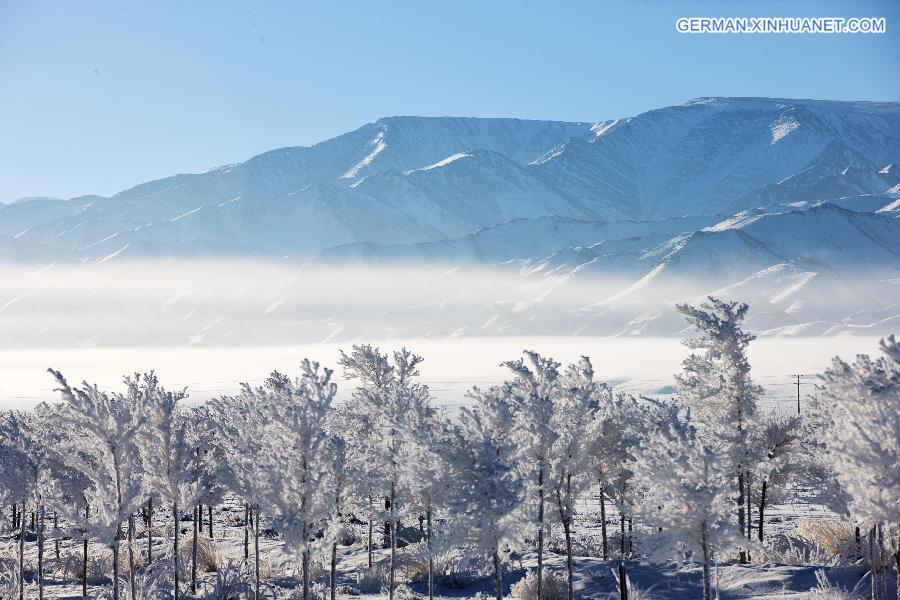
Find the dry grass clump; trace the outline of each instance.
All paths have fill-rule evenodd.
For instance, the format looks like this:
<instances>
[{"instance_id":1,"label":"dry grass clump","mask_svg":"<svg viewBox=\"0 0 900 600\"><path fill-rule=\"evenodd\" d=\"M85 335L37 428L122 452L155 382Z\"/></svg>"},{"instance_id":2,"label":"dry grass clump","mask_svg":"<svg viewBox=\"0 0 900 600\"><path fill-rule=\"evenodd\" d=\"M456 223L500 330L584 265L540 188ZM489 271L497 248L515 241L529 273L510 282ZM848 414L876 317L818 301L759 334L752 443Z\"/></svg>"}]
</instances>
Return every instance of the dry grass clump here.
<instances>
[{"instance_id":1,"label":"dry grass clump","mask_svg":"<svg viewBox=\"0 0 900 600\"><path fill-rule=\"evenodd\" d=\"M102 580L111 577L112 569L112 554L109 550L92 547L89 549L87 575L89 581ZM80 581L82 577L83 561L83 552L77 552L69 552L61 554L59 561L56 566L56 570L62 574L63 578ZM123 564L119 566L127 569L127 557Z\"/></svg>"},{"instance_id":2,"label":"dry grass clump","mask_svg":"<svg viewBox=\"0 0 900 600\"><path fill-rule=\"evenodd\" d=\"M371 567L364 572L357 574L357 581L356 588L363 594L376 594L380 593L387 580L387 568L383 561L374 563Z\"/></svg>"},{"instance_id":3,"label":"dry grass clump","mask_svg":"<svg viewBox=\"0 0 900 600\"><path fill-rule=\"evenodd\" d=\"M824 571L820 570L816 572L817 586L811 589L808 594L804 597L809 600L860 600L864 597L855 590L848 590L842 587L834 585L831 583Z\"/></svg>"},{"instance_id":4,"label":"dry grass clump","mask_svg":"<svg viewBox=\"0 0 900 600\"><path fill-rule=\"evenodd\" d=\"M840 521L812 520L807 519L798 521L794 534L797 537L807 541L821 548L831 556L848 556L851 552L856 550L855 534L854 530L848 523Z\"/></svg>"},{"instance_id":5,"label":"dry grass clump","mask_svg":"<svg viewBox=\"0 0 900 600\"><path fill-rule=\"evenodd\" d=\"M566 600L568 596L567 582L564 577L560 577L551 571L545 570L542 579L542 598L539 599L537 595L537 573L533 570L529 570L526 575L512 586L510 597L515 600Z\"/></svg>"},{"instance_id":6,"label":"dry grass clump","mask_svg":"<svg viewBox=\"0 0 900 600\"><path fill-rule=\"evenodd\" d=\"M224 558L218 551L214 542L204 537L198 537L197 542L197 568L198 572L212 573L218 572L224 563ZM184 541L179 547L179 579L183 580L190 579L193 556L193 540L189 539Z\"/></svg>"}]
</instances>

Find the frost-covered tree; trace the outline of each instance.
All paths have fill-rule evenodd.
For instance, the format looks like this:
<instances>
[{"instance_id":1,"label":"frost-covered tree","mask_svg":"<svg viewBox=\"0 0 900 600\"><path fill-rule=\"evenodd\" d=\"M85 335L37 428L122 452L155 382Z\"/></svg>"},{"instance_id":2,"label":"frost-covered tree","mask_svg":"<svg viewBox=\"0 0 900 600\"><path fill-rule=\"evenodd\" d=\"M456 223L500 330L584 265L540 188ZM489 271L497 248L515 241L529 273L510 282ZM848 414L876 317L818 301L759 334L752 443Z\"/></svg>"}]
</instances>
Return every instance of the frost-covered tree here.
<instances>
[{"instance_id":1,"label":"frost-covered tree","mask_svg":"<svg viewBox=\"0 0 900 600\"><path fill-rule=\"evenodd\" d=\"M350 506L349 497L353 490L348 477L346 444L342 438L330 432L324 452L326 461L325 472L320 485L326 511L330 508L330 514L325 517L326 525L324 529L323 540L330 549L329 565L330 569L329 586L330 600L335 600L337 584L337 546L344 534L346 510Z\"/></svg>"},{"instance_id":2,"label":"frost-covered tree","mask_svg":"<svg viewBox=\"0 0 900 600\"><path fill-rule=\"evenodd\" d=\"M474 389L470 394L474 401L471 409L463 409L459 418L459 425L454 431L453 438L445 454L451 466L450 476L453 482L448 499L458 508L460 525L457 531L478 551L490 553L494 566L496 599L502 600L503 593L502 580L501 550L507 546L515 548L521 546L528 521L523 510L526 487L518 467L519 456L514 436L516 425L510 400L510 390L505 386L497 386L485 391Z\"/></svg>"},{"instance_id":3,"label":"frost-covered tree","mask_svg":"<svg viewBox=\"0 0 900 600\"><path fill-rule=\"evenodd\" d=\"M15 436L15 441L28 469L25 472L27 489L30 497L28 501L35 509L38 563L38 595L40 600L44 598L44 550L46 538L46 521L47 505L55 504L66 484L72 481L78 476L65 466L59 453L59 449L63 439L63 429L59 425L59 406L40 403L29 412L20 414L20 426Z\"/></svg>"},{"instance_id":4,"label":"frost-covered tree","mask_svg":"<svg viewBox=\"0 0 900 600\"><path fill-rule=\"evenodd\" d=\"M392 362L376 348L369 346L354 346L350 356L342 352L340 363L345 369L345 377L358 379L363 383L353 395L353 401L357 406L357 412L372 420L369 433L373 436L366 452L376 470L382 474L382 481L373 482L373 488L385 501L388 522L390 545L389 597L393 600L395 588L396 566L397 532L401 515L401 508L411 495L404 478L403 449L409 439L402 432L409 427L408 420L415 406L429 402L430 393L428 387L413 380L419 375L418 367L423 358L404 348L393 353Z\"/></svg>"},{"instance_id":5,"label":"frost-covered tree","mask_svg":"<svg viewBox=\"0 0 900 600\"><path fill-rule=\"evenodd\" d=\"M209 483L209 479L203 476L204 467L203 457L199 451L200 442L196 415L181 408L180 404L187 395L186 390L170 391L160 386L155 376L151 375L144 380L147 386L146 408L149 420L144 448L153 491L171 507L173 522L173 586L175 598L179 598L180 590L178 575L181 561L179 541L181 515L184 510L197 504Z\"/></svg>"},{"instance_id":6,"label":"frost-covered tree","mask_svg":"<svg viewBox=\"0 0 900 600\"><path fill-rule=\"evenodd\" d=\"M880 343L885 356L873 360L865 355L858 356L855 363L849 364L837 358L822 377L825 384L822 401L831 408L833 419L826 432L827 452L841 483L850 495L849 507L852 515L867 524L900 521L900 346L892 336Z\"/></svg>"},{"instance_id":7,"label":"frost-covered tree","mask_svg":"<svg viewBox=\"0 0 900 600\"><path fill-rule=\"evenodd\" d=\"M643 521L656 527L655 555L667 558L675 557L686 561L698 561L702 564L704 600L710 600L709 560L712 548L720 549L742 544L741 531L729 515L731 503L728 493L730 472L725 466L723 458L701 438L689 418L681 419L673 411L645 440L635 453L634 470L635 483L645 490L634 509Z\"/></svg>"},{"instance_id":8,"label":"frost-covered tree","mask_svg":"<svg viewBox=\"0 0 900 600\"><path fill-rule=\"evenodd\" d=\"M706 444L713 448L722 457L735 482L735 499L738 527L744 532L746 519L746 475L755 457L749 443L758 417L757 401L764 389L752 382L746 352L749 344L756 337L742 330L741 326L749 308L747 304L723 301L710 297L699 306L679 305L676 309L684 315L689 325L701 335L683 340L686 346L703 353L693 353L683 361L683 374L675 376L678 398L690 408L697 421L697 427Z\"/></svg>"},{"instance_id":9,"label":"frost-covered tree","mask_svg":"<svg viewBox=\"0 0 900 600\"><path fill-rule=\"evenodd\" d=\"M748 506L751 500L758 508L757 540L763 543L764 535L765 509L772 504L788 501L794 483L801 480L810 463L808 455L803 451L802 444L804 434L803 421L798 415L787 415L771 414L762 417L755 431L751 446L760 452L759 459L753 464L748 466L748 472L757 485L751 489L748 482ZM751 538L751 524L749 518L747 524L747 537Z\"/></svg>"},{"instance_id":10,"label":"frost-covered tree","mask_svg":"<svg viewBox=\"0 0 900 600\"><path fill-rule=\"evenodd\" d=\"M829 411L831 418L823 433L828 461L840 484L849 497L848 506L852 518L868 528L872 538L876 537L875 531L887 524L900 522L900 347L893 335L879 343L884 356L875 359L859 354L855 363L849 364L837 357L822 376L825 385L821 402ZM900 593L900 539L894 557L898 575L898 593ZM872 586L875 591L877 573L873 568ZM877 537L880 546L882 536Z\"/></svg>"},{"instance_id":11,"label":"frost-covered tree","mask_svg":"<svg viewBox=\"0 0 900 600\"><path fill-rule=\"evenodd\" d=\"M536 505L536 517L538 553L537 580L537 595L542 598L543 588L543 560L546 523L545 506L548 499L547 477L551 464L553 450L559 435L553 423L556 409L555 400L559 393L560 363L532 351L524 351L524 358L502 363L513 372L514 378L507 384L516 407L516 441L523 451L523 457L531 474L529 483L533 490L529 495Z\"/></svg>"},{"instance_id":12,"label":"frost-covered tree","mask_svg":"<svg viewBox=\"0 0 900 600\"><path fill-rule=\"evenodd\" d=\"M621 532L620 545L620 555L626 554L625 521L639 492L632 481L633 473L630 454L642 441L648 425L647 407L641 405L634 397L623 394L613 395L607 392L594 423L590 437L591 446L589 450L594 476L599 485L601 516L601 536L603 559L609 559L606 505L607 497L613 502L619 514Z\"/></svg>"},{"instance_id":13,"label":"frost-covered tree","mask_svg":"<svg viewBox=\"0 0 900 600\"><path fill-rule=\"evenodd\" d=\"M210 401L210 411L228 469L222 474L226 488L244 500L248 509L246 513L249 521L244 525L253 530L254 542L254 599L260 598L259 514L266 497L264 487L270 474L266 424L264 420L263 403L266 397L266 393L258 393L247 384L242 384L240 395L217 398ZM266 382L268 387L274 387L271 379Z\"/></svg>"},{"instance_id":14,"label":"frost-covered tree","mask_svg":"<svg viewBox=\"0 0 900 600\"><path fill-rule=\"evenodd\" d=\"M591 486L591 462L592 435L598 416L601 397L605 397L608 392L606 386L595 381L592 364L587 357L582 357L579 361L570 365L562 375L555 404L553 425L558 437L551 449L551 459L548 465L548 473L557 515L563 529L566 545L566 563L569 600L574 599L573 575L572 527L574 521L576 500Z\"/></svg>"},{"instance_id":15,"label":"frost-covered tree","mask_svg":"<svg viewBox=\"0 0 900 600\"><path fill-rule=\"evenodd\" d=\"M401 433L405 441L401 448L401 459L403 488L408 490L408 512L419 515L420 525L424 525L424 533L428 563L428 597L433 599L434 585L434 568L435 536L434 524L436 511L449 508L447 500L452 484L447 455L447 445L449 441L449 424L441 411L433 406L429 394L416 394L413 398L403 422Z\"/></svg>"},{"instance_id":16,"label":"frost-covered tree","mask_svg":"<svg viewBox=\"0 0 900 600\"><path fill-rule=\"evenodd\" d=\"M303 582L303 599L308 600L310 588L310 559L317 531L334 515L336 496L329 480L334 465L326 453L332 448L326 428L332 403L337 389L331 380L332 372L329 368L320 370L318 363L305 360L301 363L301 377L281 384L258 388L253 392L261 397L259 404L266 430L266 462L267 476L259 482L262 497L271 509L274 524L283 534L286 547L293 551L301 563Z\"/></svg>"},{"instance_id":17,"label":"frost-covered tree","mask_svg":"<svg viewBox=\"0 0 900 600\"><path fill-rule=\"evenodd\" d=\"M371 411L371 398L380 398L394 378L394 369L387 355L381 352L379 348L367 344L353 346L349 355L341 349L339 363L344 369L344 379L357 380L358 386L348 402L339 408L338 414L347 442L347 467L365 489L357 490L364 500L368 523L367 554L369 568L373 567L373 522L382 512L376 505L382 499L379 495L383 490L382 482L386 480L388 467L380 461L379 441L382 436L379 411Z\"/></svg>"},{"instance_id":18,"label":"frost-covered tree","mask_svg":"<svg viewBox=\"0 0 900 600\"><path fill-rule=\"evenodd\" d=\"M28 414L18 411L9 411L0 417L0 482L7 498L12 500L14 508L18 502L20 524L16 576L18 595L21 600L24 594L24 572L25 512L28 501L34 499L36 485L45 474L40 459L36 460L31 455L35 441L31 436L31 429L28 425ZM13 529L17 525L14 520Z\"/></svg>"},{"instance_id":19,"label":"frost-covered tree","mask_svg":"<svg viewBox=\"0 0 900 600\"><path fill-rule=\"evenodd\" d=\"M113 553L113 600L119 599L120 546L122 538L122 526L141 504L143 492L142 480L143 466L139 439L148 424L146 413L129 395L104 392L95 385L83 383L82 387L71 387L61 373L49 369L59 386L65 405L60 414L61 424L69 429L66 452L67 460L90 480L91 486L85 493L91 516L86 520L78 510L66 515L71 522L82 522L92 536L110 547ZM126 387L133 381L126 378Z\"/></svg>"}]
</instances>

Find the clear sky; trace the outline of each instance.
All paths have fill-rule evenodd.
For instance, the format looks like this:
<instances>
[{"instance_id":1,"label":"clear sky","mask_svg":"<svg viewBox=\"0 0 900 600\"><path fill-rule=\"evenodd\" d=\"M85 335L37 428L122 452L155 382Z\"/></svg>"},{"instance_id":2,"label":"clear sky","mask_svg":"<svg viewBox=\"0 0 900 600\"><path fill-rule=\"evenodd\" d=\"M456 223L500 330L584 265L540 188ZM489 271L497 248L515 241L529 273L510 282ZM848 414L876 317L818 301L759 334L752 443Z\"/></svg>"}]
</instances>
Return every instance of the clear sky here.
<instances>
[{"instance_id":1,"label":"clear sky","mask_svg":"<svg viewBox=\"0 0 900 600\"><path fill-rule=\"evenodd\" d=\"M352 2L109 1L0 0L0 202L27 195L71 196L89 193L110 194L146 180L238 161L275 147L312 144L386 115L462 115L591 121L630 115L700 96L764 96L868 100L900 100L900 1L840 1L547 1L465 0L450 2L372 0ZM675 32L674 21L681 16L886 16L888 33L870 35L688 35Z\"/></svg>"}]
</instances>

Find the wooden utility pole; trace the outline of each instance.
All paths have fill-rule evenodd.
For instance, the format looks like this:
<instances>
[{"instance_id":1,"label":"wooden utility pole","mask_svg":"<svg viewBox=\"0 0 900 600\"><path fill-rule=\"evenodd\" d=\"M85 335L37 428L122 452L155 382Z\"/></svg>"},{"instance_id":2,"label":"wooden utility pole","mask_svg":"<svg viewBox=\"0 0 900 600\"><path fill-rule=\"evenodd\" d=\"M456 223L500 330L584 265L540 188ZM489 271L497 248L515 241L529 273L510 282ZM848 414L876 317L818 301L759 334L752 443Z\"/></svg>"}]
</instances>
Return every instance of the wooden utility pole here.
<instances>
[{"instance_id":1,"label":"wooden utility pole","mask_svg":"<svg viewBox=\"0 0 900 600\"><path fill-rule=\"evenodd\" d=\"M796 375L797 398L797 413L799 416L801 412L800 403L801 394L800 389L801 382L800 381L800 374Z\"/></svg>"}]
</instances>

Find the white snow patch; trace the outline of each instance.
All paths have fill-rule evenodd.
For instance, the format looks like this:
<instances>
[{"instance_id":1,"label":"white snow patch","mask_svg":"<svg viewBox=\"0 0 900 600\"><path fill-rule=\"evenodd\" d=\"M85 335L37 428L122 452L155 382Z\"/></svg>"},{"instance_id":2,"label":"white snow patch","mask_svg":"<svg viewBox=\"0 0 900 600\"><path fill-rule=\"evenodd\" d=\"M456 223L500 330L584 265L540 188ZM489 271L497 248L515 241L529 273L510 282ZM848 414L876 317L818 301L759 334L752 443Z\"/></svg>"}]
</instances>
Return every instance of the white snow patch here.
<instances>
[{"instance_id":1,"label":"white snow patch","mask_svg":"<svg viewBox=\"0 0 900 600\"><path fill-rule=\"evenodd\" d=\"M359 171L373 161L377 155L383 151L388 146L384 140L384 131L377 133L376 137L367 144L369 146L374 146L374 149L358 163L341 176L340 179L350 179L355 178Z\"/></svg>"},{"instance_id":2,"label":"white snow patch","mask_svg":"<svg viewBox=\"0 0 900 600\"><path fill-rule=\"evenodd\" d=\"M900 199L897 199L889 204L877 210L876 213L883 213L895 211L900 211ZM900 187L900 184L897 185Z\"/></svg>"},{"instance_id":3,"label":"white snow patch","mask_svg":"<svg viewBox=\"0 0 900 600\"><path fill-rule=\"evenodd\" d=\"M86 246L77 249L81 250L90 248L96 246L117 236L120 232L116 232L98 241L92 243Z\"/></svg>"},{"instance_id":4,"label":"white snow patch","mask_svg":"<svg viewBox=\"0 0 900 600\"><path fill-rule=\"evenodd\" d=\"M796 120L791 118L786 119L782 118L775 122L770 126L770 130L772 137L771 144L775 144L793 131L800 127L800 123Z\"/></svg>"},{"instance_id":5,"label":"white snow patch","mask_svg":"<svg viewBox=\"0 0 900 600\"><path fill-rule=\"evenodd\" d=\"M169 219L169 222L174 222L195 213L200 210L202 206L194 209L176 217Z\"/></svg>"},{"instance_id":6,"label":"white snow patch","mask_svg":"<svg viewBox=\"0 0 900 600\"><path fill-rule=\"evenodd\" d=\"M222 203L218 204L218 207L223 207L234 202L238 201L241 197L242 196L238 196Z\"/></svg>"},{"instance_id":7,"label":"white snow patch","mask_svg":"<svg viewBox=\"0 0 900 600\"><path fill-rule=\"evenodd\" d=\"M104 257L97 260L96 263L104 263L114 258L124 251L124 250L128 248L130 244L127 242L124 246L112 253Z\"/></svg>"},{"instance_id":8,"label":"white snow patch","mask_svg":"<svg viewBox=\"0 0 900 600\"><path fill-rule=\"evenodd\" d=\"M2 305L0 305L0 312L3 312L7 308L22 298L27 296L33 292L27 291L12 298Z\"/></svg>"},{"instance_id":9,"label":"white snow patch","mask_svg":"<svg viewBox=\"0 0 900 600\"><path fill-rule=\"evenodd\" d=\"M274 311L286 301L288 297L279 297L270 302L264 310L262 314L268 314Z\"/></svg>"},{"instance_id":10,"label":"white snow patch","mask_svg":"<svg viewBox=\"0 0 900 600\"><path fill-rule=\"evenodd\" d=\"M595 134L595 137L600 137L606 133L620 122L620 119L616 119L611 121L601 122L595 124L591 127L591 131Z\"/></svg>"},{"instance_id":11,"label":"white snow patch","mask_svg":"<svg viewBox=\"0 0 900 600\"><path fill-rule=\"evenodd\" d=\"M816 272L807 272L799 274L792 284L774 296L769 301L770 304L776 304L783 301L800 290L810 282L817 274Z\"/></svg>"},{"instance_id":12,"label":"white snow patch","mask_svg":"<svg viewBox=\"0 0 900 600\"><path fill-rule=\"evenodd\" d=\"M549 161L560 155L564 152L567 144L563 143L550 150L550 151L534 160L529 164L536 165L540 165Z\"/></svg>"},{"instance_id":13,"label":"white snow patch","mask_svg":"<svg viewBox=\"0 0 900 600\"><path fill-rule=\"evenodd\" d=\"M746 226L762 217L764 215L751 215L749 212L745 211L736 214L712 226L702 229L702 231L711 232L719 232L740 227Z\"/></svg>"},{"instance_id":14,"label":"white snow patch","mask_svg":"<svg viewBox=\"0 0 900 600\"><path fill-rule=\"evenodd\" d=\"M462 158L472 156L471 154L465 153L456 153L432 164L421 168L404 171L404 175L408 175L411 173L419 171L426 171L442 167Z\"/></svg>"}]
</instances>

